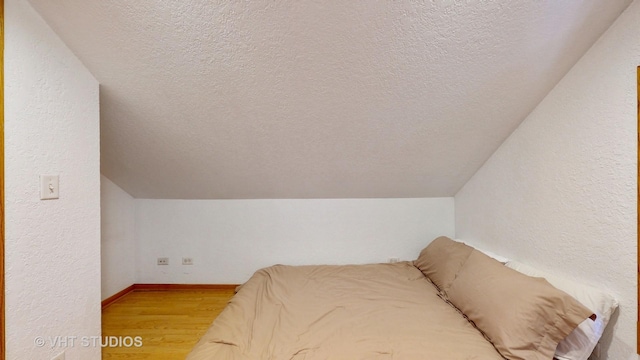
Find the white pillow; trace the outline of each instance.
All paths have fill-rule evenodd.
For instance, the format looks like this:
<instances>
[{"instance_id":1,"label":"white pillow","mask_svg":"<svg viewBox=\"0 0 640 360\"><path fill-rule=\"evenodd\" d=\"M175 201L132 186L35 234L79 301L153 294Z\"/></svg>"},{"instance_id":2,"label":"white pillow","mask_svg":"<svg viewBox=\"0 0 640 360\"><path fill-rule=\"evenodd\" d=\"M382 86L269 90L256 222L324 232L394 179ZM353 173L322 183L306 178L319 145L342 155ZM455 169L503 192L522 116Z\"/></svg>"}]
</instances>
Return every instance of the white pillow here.
<instances>
[{"instance_id":1,"label":"white pillow","mask_svg":"<svg viewBox=\"0 0 640 360\"><path fill-rule=\"evenodd\" d=\"M486 250L480 249L473 247L477 250L499 262L503 264L506 264L509 260L509 259L505 257Z\"/></svg>"},{"instance_id":2,"label":"white pillow","mask_svg":"<svg viewBox=\"0 0 640 360\"><path fill-rule=\"evenodd\" d=\"M495 254L495 253L479 248L476 246L472 244L467 241L459 240L456 239L455 241L462 242L469 246L470 246L488 256L502 263L502 264L506 264L509 260L509 259L503 256Z\"/></svg>"},{"instance_id":3,"label":"white pillow","mask_svg":"<svg viewBox=\"0 0 640 360\"><path fill-rule=\"evenodd\" d=\"M550 283L557 288L569 294L589 309L595 313L597 317L595 321L588 319L584 321L562 341L558 345L556 349L555 356L558 360L587 360L597 344L612 314L618 306L618 301L610 295L597 289L584 285L553 275L541 271L515 261L508 261L506 266L527 275L537 277L543 277Z\"/></svg>"}]
</instances>

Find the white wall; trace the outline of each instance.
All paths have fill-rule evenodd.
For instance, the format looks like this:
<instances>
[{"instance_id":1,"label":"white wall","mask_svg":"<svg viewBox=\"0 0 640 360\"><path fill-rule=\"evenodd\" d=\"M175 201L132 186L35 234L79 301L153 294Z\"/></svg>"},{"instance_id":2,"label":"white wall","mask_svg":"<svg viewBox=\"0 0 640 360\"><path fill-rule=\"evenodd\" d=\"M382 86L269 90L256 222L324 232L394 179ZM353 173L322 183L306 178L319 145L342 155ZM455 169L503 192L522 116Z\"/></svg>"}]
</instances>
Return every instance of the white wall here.
<instances>
[{"instance_id":1,"label":"white wall","mask_svg":"<svg viewBox=\"0 0 640 360\"><path fill-rule=\"evenodd\" d=\"M454 217L453 198L417 199L335 199L313 200L136 200L136 232L137 281L141 283L243 283L258 269L275 264L333 264L385 262L392 256L407 260L414 260L422 248L438 235L454 235ZM155 261L159 257L170 257L170 266L158 266ZM195 265L183 266L180 259L184 256L192 257Z\"/></svg>"},{"instance_id":2,"label":"white wall","mask_svg":"<svg viewBox=\"0 0 640 360\"><path fill-rule=\"evenodd\" d=\"M34 346L35 337L76 336L91 336L100 335L100 234L99 116L98 83L25 0L6 0L5 5L5 71L6 231L6 359L49 359L63 350L52 346L50 341L43 347ZM60 199L45 201L39 199L39 174L60 174ZM66 359L100 359L100 348L74 347L66 350Z\"/></svg>"},{"instance_id":3,"label":"white wall","mask_svg":"<svg viewBox=\"0 0 640 360\"><path fill-rule=\"evenodd\" d=\"M636 66L640 64L640 1L635 1L462 189L456 194L456 236L498 253L545 269L554 271L610 291L621 300L620 311L612 327L603 340L603 360L636 359L636 251L637 245L636 230L636 123L637 119Z\"/></svg>"},{"instance_id":4,"label":"white wall","mask_svg":"<svg viewBox=\"0 0 640 360\"><path fill-rule=\"evenodd\" d=\"M103 300L135 283L135 227L134 223L135 215L135 205L133 197L127 193L107 178L101 175L101 246L102 296Z\"/></svg>"}]
</instances>

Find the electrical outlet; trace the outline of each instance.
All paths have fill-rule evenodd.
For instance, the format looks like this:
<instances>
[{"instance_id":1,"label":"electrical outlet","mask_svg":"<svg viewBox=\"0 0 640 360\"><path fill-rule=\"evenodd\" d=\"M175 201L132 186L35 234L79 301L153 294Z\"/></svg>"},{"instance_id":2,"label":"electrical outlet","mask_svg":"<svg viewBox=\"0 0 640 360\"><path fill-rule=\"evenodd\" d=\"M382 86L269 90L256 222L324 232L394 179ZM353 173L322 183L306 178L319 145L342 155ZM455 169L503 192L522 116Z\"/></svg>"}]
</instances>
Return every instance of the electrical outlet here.
<instances>
[{"instance_id":1,"label":"electrical outlet","mask_svg":"<svg viewBox=\"0 0 640 360\"><path fill-rule=\"evenodd\" d=\"M65 353L63 350L63 352L57 355L50 360L65 360Z\"/></svg>"},{"instance_id":2,"label":"electrical outlet","mask_svg":"<svg viewBox=\"0 0 640 360\"><path fill-rule=\"evenodd\" d=\"M396 257L390 257L388 260L389 263L396 263L400 261L400 259Z\"/></svg>"},{"instance_id":3,"label":"electrical outlet","mask_svg":"<svg viewBox=\"0 0 640 360\"><path fill-rule=\"evenodd\" d=\"M157 258L157 265L169 265L169 258L167 257L159 257L161 258Z\"/></svg>"},{"instance_id":4,"label":"electrical outlet","mask_svg":"<svg viewBox=\"0 0 640 360\"><path fill-rule=\"evenodd\" d=\"M183 257L182 260L182 265L193 265L193 258L189 257Z\"/></svg>"}]
</instances>

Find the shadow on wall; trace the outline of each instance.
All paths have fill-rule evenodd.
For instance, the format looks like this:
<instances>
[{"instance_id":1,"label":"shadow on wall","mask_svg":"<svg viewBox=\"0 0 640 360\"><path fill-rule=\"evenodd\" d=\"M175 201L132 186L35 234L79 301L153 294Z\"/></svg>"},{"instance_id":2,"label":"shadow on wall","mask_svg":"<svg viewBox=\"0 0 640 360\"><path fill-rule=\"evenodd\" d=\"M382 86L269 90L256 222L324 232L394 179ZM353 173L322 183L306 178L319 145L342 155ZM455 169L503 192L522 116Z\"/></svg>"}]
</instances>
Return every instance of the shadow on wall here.
<instances>
[{"instance_id":1,"label":"shadow on wall","mask_svg":"<svg viewBox=\"0 0 640 360\"><path fill-rule=\"evenodd\" d=\"M594 353L588 358L591 360L618 360L616 359L610 359L608 355L609 350L614 337L614 333L613 329L616 328L619 316L620 311L620 307L618 307L611 316L611 317L603 334L599 341L600 353L599 357L597 347ZM627 353L635 354L635 350L630 347L624 350L624 352ZM636 355L634 355L628 360L636 359ZM619 341L618 344L624 344L624 341Z\"/></svg>"}]
</instances>

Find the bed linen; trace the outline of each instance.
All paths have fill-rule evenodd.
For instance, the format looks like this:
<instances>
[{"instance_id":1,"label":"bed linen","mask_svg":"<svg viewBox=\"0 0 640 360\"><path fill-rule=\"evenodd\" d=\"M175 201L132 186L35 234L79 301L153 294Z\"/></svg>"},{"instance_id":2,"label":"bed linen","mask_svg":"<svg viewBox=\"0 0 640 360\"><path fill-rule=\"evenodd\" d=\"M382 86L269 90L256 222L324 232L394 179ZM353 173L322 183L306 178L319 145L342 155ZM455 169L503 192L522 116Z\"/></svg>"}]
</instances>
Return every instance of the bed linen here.
<instances>
[{"instance_id":1,"label":"bed linen","mask_svg":"<svg viewBox=\"0 0 640 360\"><path fill-rule=\"evenodd\" d=\"M395 359L482 360L504 359L490 342L457 310L440 297L436 288L410 261L391 264L328 266L290 266L278 265L259 270L239 290L189 355L187 360L224 359L262 359L312 360L319 359L371 359L380 360Z\"/></svg>"}]
</instances>

